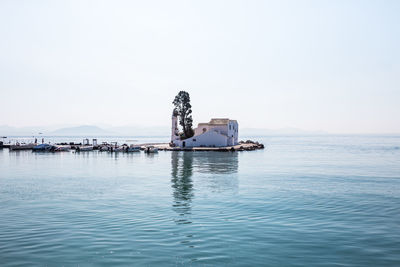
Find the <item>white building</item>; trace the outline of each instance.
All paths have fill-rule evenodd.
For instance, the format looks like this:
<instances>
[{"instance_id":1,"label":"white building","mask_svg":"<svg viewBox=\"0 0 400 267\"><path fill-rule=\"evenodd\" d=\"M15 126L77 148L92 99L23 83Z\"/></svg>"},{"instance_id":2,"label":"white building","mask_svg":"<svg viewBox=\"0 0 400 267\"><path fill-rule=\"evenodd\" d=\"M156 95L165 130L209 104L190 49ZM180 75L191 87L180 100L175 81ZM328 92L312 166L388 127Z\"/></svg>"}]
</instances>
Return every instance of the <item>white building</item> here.
<instances>
[{"instance_id":1,"label":"white building","mask_svg":"<svg viewBox=\"0 0 400 267\"><path fill-rule=\"evenodd\" d=\"M172 118L171 141L176 147L221 147L237 145L238 143L238 124L236 120L232 120L225 118L217 118L211 119L209 123L199 123L197 128L194 129L194 136L190 138L184 140L180 140L178 127L177 123L178 119L176 114L172 114Z\"/></svg>"}]
</instances>

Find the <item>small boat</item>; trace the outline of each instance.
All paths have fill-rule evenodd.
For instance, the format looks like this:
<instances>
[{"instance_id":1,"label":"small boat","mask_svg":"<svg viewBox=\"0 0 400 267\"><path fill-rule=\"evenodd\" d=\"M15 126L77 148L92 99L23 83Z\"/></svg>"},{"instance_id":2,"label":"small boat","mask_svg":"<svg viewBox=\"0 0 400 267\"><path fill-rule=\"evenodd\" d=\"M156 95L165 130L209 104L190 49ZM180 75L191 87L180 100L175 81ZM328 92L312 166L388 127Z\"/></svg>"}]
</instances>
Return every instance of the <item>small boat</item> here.
<instances>
[{"instance_id":1,"label":"small boat","mask_svg":"<svg viewBox=\"0 0 400 267\"><path fill-rule=\"evenodd\" d=\"M48 144L40 144L35 146L31 149L36 152L39 151L54 151L55 147L55 146Z\"/></svg>"},{"instance_id":2,"label":"small boat","mask_svg":"<svg viewBox=\"0 0 400 267\"><path fill-rule=\"evenodd\" d=\"M76 150L77 151L83 151L81 152L86 151L93 151L93 146L83 145L85 146L78 146Z\"/></svg>"},{"instance_id":3,"label":"small boat","mask_svg":"<svg viewBox=\"0 0 400 267\"><path fill-rule=\"evenodd\" d=\"M108 151L111 149L107 146L103 145L99 147L99 151Z\"/></svg>"},{"instance_id":4,"label":"small boat","mask_svg":"<svg viewBox=\"0 0 400 267\"><path fill-rule=\"evenodd\" d=\"M29 143L31 144L26 144L22 143L22 144L17 143L14 145L10 145L10 150L32 150L36 145L37 144Z\"/></svg>"},{"instance_id":5,"label":"small boat","mask_svg":"<svg viewBox=\"0 0 400 267\"><path fill-rule=\"evenodd\" d=\"M126 152L140 152L141 147L139 146L135 146L131 145L131 146L127 148Z\"/></svg>"},{"instance_id":6,"label":"small boat","mask_svg":"<svg viewBox=\"0 0 400 267\"><path fill-rule=\"evenodd\" d=\"M71 147L72 146L66 145L58 145L54 147L54 151L57 152L66 151L70 151Z\"/></svg>"},{"instance_id":7,"label":"small boat","mask_svg":"<svg viewBox=\"0 0 400 267\"><path fill-rule=\"evenodd\" d=\"M158 153L158 148L153 146L147 146L144 151L147 153Z\"/></svg>"},{"instance_id":8,"label":"small boat","mask_svg":"<svg viewBox=\"0 0 400 267\"><path fill-rule=\"evenodd\" d=\"M127 149L126 148L125 146L120 146L122 147L115 147L111 150L114 152L123 152Z\"/></svg>"}]
</instances>

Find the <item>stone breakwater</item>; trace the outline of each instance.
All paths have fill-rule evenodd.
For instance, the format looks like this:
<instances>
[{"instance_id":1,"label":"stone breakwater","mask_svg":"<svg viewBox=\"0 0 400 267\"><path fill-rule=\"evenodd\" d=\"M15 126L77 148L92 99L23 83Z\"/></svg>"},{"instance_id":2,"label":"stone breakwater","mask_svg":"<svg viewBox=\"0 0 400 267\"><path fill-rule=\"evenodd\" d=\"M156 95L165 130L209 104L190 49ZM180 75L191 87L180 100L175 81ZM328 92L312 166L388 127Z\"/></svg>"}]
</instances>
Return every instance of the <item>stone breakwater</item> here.
<instances>
[{"instance_id":1,"label":"stone breakwater","mask_svg":"<svg viewBox=\"0 0 400 267\"><path fill-rule=\"evenodd\" d=\"M240 141L238 145L233 146L219 147L184 147L186 148L178 147L173 147L169 145L171 144L155 144L153 145L159 149L159 150L170 151L215 151L220 152L241 151L251 151L260 149L264 149L264 145L258 142L250 141L252 140L249 140L245 141Z\"/></svg>"}]
</instances>

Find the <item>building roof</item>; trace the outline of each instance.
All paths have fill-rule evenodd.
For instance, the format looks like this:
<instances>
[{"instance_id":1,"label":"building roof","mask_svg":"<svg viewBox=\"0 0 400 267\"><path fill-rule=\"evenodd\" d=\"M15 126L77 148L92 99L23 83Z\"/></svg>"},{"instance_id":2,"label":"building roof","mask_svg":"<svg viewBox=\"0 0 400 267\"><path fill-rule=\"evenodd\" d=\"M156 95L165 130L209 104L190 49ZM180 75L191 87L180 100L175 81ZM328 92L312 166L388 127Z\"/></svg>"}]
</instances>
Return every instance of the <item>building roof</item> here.
<instances>
[{"instance_id":1,"label":"building roof","mask_svg":"<svg viewBox=\"0 0 400 267\"><path fill-rule=\"evenodd\" d=\"M198 123L198 126L215 125L226 125L230 122L234 122L238 123L237 122L236 120L231 120L227 118L213 118L209 121L211 122L205 123Z\"/></svg>"},{"instance_id":2,"label":"building roof","mask_svg":"<svg viewBox=\"0 0 400 267\"><path fill-rule=\"evenodd\" d=\"M210 124L224 124L224 125L229 123L229 119L227 118L212 118L209 123Z\"/></svg>"}]
</instances>

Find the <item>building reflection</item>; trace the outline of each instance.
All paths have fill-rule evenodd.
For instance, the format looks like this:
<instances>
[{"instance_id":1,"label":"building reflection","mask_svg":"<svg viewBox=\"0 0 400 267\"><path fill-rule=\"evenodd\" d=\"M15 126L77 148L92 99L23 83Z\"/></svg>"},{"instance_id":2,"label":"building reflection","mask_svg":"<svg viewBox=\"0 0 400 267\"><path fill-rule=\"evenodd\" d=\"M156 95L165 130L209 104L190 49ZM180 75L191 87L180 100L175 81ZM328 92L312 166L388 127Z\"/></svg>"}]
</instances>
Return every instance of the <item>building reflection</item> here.
<instances>
[{"instance_id":1,"label":"building reflection","mask_svg":"<svg viewBox=\"0 0 400 267\"><path fill-rule=\"evenodd\" d=\"M208 151L206 152L196 152L195 163L195 170L201 173L218 174L230 174L238 172L238 152L220 152Z\"/></svg>"},{"instance_id":2,"label":"building reflection","mask_svg":"<svg viewBox=\"0 0 400 267\"><path fill-rule=\"evenodd\" d=\"M218 192L233 193L238 190L238 182L237 175L239 162L238 158L239 154L238 152L218 152L211 151L207 152L201 152L197 153L194 162L194 168L195 172L199 173L204 175L199 175L197 180L200 188L196 188L203 191L212 192Z\"/></svg>"},{"instance_id":3,"label":"building reflection","mask_svg":"<svg viewBox=\"0 0 400 267\"><path fill-rule=\"evenodd\" d=\"M191 223L191 213L192 201L194 197L194 187L192 177L194 173L201 174L195 178L198 179L199 189L214 192L234 190L238 188L237 176L232 174L238 173L238 152L193 152L171 151L171 184L173 191L173 209L179 216L174 220L178 224L182 224Z\"/></svg>"}]
</instances>

